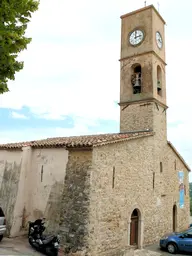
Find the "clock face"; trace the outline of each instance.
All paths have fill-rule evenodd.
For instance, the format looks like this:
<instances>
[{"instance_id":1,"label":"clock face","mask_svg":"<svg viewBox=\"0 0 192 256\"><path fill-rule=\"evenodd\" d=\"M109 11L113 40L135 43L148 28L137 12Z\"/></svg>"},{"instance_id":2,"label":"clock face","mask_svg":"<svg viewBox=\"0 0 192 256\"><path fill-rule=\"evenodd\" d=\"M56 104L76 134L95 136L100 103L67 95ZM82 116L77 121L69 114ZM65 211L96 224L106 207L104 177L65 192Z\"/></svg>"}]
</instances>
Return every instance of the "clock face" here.
<instances>
[{"instance_id":1,"label":"clock face","mask_svg":"<svg viewBox=\"0 0 192 256\"><path fill-rule=\"evenodd\" d=\"M160 33L161 32L156 32L156 38L157 46L161 49L163 45L163 42L162 37Z\"/></svg>"},{"instance_id":2,"label":"clock face","mask_svg":"<svg viewBox=\"0 0 192 256\"><path fill-rule=\"evenodd\" d=\"M144 32L142 30L136 29L138 30L135 30L131 32L129 37L129 41L131 45L136 46L141 43L144 39Z\"/></svg>"}]
</instances>

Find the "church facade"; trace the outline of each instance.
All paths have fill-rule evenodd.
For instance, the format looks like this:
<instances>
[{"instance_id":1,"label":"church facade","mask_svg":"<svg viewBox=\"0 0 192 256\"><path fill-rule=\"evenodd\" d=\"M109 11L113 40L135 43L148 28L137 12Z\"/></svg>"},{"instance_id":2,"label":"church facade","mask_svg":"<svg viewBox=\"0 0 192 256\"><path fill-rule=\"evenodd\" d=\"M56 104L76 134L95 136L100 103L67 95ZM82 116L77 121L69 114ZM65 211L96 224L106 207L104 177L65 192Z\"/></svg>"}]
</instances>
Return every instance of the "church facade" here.
<instances>
[{"instance_id":1,"label":"church facade","mask_svg":"<svg viewBox=\"0 0 192 256\"><path fill-rule=\"evenodd\" d=\"M165 49L164 20L152 5L122 16L121 39L120 76L120 133L85 136L54 138L36 141L0 145L0 199L7 216L9 236L16 236L26 231L27 221L42 217L47 217L49 230L59 232L66 255L115 256L115 255L124 256L130 248L135 247L141 248L145 245L155 242L165 233L186 228L189 223L189 167L171 143L167 141L166 106Z\"/></svg>"}]
</instances>

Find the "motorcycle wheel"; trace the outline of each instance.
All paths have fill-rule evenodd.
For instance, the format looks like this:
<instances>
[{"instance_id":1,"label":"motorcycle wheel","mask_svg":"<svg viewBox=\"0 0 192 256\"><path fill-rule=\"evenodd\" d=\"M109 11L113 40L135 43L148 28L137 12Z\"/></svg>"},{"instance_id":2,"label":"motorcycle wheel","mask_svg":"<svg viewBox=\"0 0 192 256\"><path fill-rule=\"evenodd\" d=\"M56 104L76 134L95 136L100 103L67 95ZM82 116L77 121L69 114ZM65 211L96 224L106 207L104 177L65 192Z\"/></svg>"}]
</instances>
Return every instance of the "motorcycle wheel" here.
<instances>
[{"instance_id":1,"label":"motorcycle wheel","mask_svg":"<svg viewBox=\"0 0 192 256\"><path fill-rule=\"evenodd\" d=\"M59 252L58 248L53 248L47 247L46 250L46 255L49 256L58 256L58 252Z\"/></svg>"},{"instance_id":2,"label":"motorcycle wheel","mask_svg":"<svg viewBox=\"0 0 192 256\"><path fill-rule=\"evenodd\" d=\"M34 247L32 240L32 239L29 238L28 241L31 246Z\"/></svg>"},{"instance_id":3,"label":"motorcycle wheel","mask_svg":"<svg viewBox=\"0 0 192 256\"><path fill-rule=\"evenodd\" d=\"M37 245L34 244L34 241L33 243L31 239L28 239L29 243L31 246L33 248L37 251L41 251L41 248Z\"/></svg>"}]
</instances>

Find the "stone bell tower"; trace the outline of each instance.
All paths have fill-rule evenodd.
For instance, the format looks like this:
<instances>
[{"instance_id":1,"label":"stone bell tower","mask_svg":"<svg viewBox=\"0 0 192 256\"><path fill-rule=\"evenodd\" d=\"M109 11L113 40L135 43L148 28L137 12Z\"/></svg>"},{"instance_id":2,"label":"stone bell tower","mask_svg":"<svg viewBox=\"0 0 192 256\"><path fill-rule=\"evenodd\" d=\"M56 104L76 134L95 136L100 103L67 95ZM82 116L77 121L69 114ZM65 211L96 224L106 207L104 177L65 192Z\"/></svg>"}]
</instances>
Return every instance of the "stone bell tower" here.
<instances>
[{"instance_id":1,"label":"stone bell tower","mask_svg":"<svg viewBox=\"0 0 192 256\"><path fill-rule=\"evenodd\" d=\"M162 131L166 137L166 101L165 58L165 45L164 28L165 22L153 5L151 5L135 11L121 16L121 50L120 65L121 69L120 74L120 132L137 131L145 130L149 129L155 132Z\"/></svg>"}]
</instances>

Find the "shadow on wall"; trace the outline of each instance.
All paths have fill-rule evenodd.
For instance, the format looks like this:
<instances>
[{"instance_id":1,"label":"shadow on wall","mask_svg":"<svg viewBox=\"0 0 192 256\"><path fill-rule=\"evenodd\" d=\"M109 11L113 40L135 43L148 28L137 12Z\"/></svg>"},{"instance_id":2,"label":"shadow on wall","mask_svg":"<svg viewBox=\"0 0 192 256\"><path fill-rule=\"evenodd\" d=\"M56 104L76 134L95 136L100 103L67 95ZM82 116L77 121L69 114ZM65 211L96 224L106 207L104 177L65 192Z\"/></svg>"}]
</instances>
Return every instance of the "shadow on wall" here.
<instances>
[{"instance_id":1,"label":"shadow on wall","mask_svg":"<svg viewBox=\"0 0 192 256\"><path fill-rule=\"evenodd\" d=\"M21 169L21 161L20 164L16 164L16 162L10 163L6 161L5 160L4 167L4 171L2 179L2 182L0 190L0 204L5 214L7 222L7 231L6 235L8 235L9 236L13 220L14 207L15 205L18 191L19 181Z\"/></svg>"},{"instance_id":2,"label":"shadow on wall","mask_svg":"<svg viewBox=\"0 0 192 256\"><path fill-rule=\"evenodd\" d=\"M32 214L33 218L34 219L30 219L30 221L34 221L37 219L42 218L46 218L46 233L54 233L59 231L59 226L61 207L61 203L63 190L64 184L63 182L55 182L55 183L51 188L49 196L46 207L44 211L39 209L34 209ZM28 222L30 214L24 206L23 212L21 231L27 231L28 229Z\"/></svg>"},{"instance_id":3,"label":"shadow on wall","mask_svg":"<svg viewBox=\"0 0 192 256\"><path fill-rule=\"evenodd\" d=\"M49 196L44 214L45 219L46 217L47 228L47 232L58 232L59 230L60 217L61 209L62 196L64 185L64 181L62 182L56 182L52 187Z\"/></svg>"}]
</instances>

